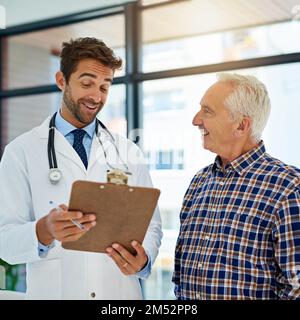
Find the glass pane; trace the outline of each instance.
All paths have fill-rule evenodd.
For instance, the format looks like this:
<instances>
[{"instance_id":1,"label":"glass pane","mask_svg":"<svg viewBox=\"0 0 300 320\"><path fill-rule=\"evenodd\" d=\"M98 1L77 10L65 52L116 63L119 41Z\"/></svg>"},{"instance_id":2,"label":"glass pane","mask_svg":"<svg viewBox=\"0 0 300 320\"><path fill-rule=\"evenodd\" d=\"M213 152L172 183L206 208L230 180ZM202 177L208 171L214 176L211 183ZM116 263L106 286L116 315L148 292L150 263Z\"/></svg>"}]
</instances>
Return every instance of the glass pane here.
<instances>
[{"instance_id":1,"label":"glass pane","mask_svg":"<svg viewBox=\"0 0 300 320\"><path fill-rule=\"evenodd\" d=\"M115 133L125 136L127 135L127 130L126 109L125 100L126 90L125 85L121 84L122 85L113 85L110 89L108 99L105 106L97 116L105 125L108 129Z\"/></svg>"},{"instance_id":2,"label":"glass pane","mask_svg":"<svg viewBox=\"0 0 300 320\"><path fill-rule=\"evenodd\" d=\"M52 94L45 94L21 97L11 98L3 100L2 129L2 134L3 144L7 144L21 134L31 129L36 126L40 125L46 118L56 110L60 100L60 93L54 93Z\"/></svg>"},{"instance_id":3,"label":"glass pane","mask_svg":"<svg viewBox=\"0 0 300 320\"><path fill-rule=\"evenodd\" d=\"M3 71L3 85L4 89L9 89L45 85L55 82L55 74L59 67L59 55L63 41L68 41L72 38L85 37L85 36L94 37L101 39L109 46L115 50L116 55L120 56L125 63L124 32L124 15L116 15L99 19L95 19L62 27L48 29L48 30L29 33L21 35L9 37L6 43L6 51L5 55L6 59L5 67ZM117 71L115 75L116 77L124 74L125 70L125 64L121 71Z\"/></svg>"},{"instance_id":4,"label":"glass pane","mask_svg":"<svg viewBox=\"0 0 300 320\"><path fill-rule=\"evenodd\" d=\"M300 51L300 42L294 40L300 37L300 24L297 20L249 28L249 25L262 24L244 2L231 2L229 7L219 2L220 7L214 2L206 2L204 11L204 1L191 0L145 10L142 11L143 34L143 63L142 67L144 72L149 72L218 63L265 56L296 52ZM274 2L269 2L262 9L279 10ZM240 15L235 15L238 10Z\"/></svg>"},{"instance_id":5,"label":"glass pane","mask_svg":"<svg viewBox=\"0 0 300 320\"><path fill-rule=\"evenodd\" d=\"M208 151L203 149L199 130L191 124L192 120L199 107L199 103L202 96L208 88L216 79L214 74L201 75L151 81L143 83L144 129L144 148L153 180L154 186L162 190L159 202L162 218L164 233L161 248L152 273L148 280L144 283L145 295L147 299L174 299L173 288L171 281L173 269L175 245L179 229L179 214L184 194L194 174L202 168L214 161L215 155ZM267 152L287 163L300 167L299 149L300 151L299 128L300 109L297 103L300 99L300 63L289 64L241 70L235 70L235 72L254 75L264 82L268 88L272 104L271 115L263 135L266 146ZM177 161L172 160L172 153L177 155Z\"/></svg>"},{"instance_id":6,"label":"glass pane","mask_svg":"<svg viewBox=\"0 0 300 320\"><path fill-rule=\"evenodd\" d=\"M0 260L0 290L3 289L11 291L25 292L26 290L26 268L25 264L14 265L10 265L1 259ZM11 300L17 298L12 295L9 299ZM0 297L1 295L1 290L0 292Z\"/></svg>"}]
</instances>

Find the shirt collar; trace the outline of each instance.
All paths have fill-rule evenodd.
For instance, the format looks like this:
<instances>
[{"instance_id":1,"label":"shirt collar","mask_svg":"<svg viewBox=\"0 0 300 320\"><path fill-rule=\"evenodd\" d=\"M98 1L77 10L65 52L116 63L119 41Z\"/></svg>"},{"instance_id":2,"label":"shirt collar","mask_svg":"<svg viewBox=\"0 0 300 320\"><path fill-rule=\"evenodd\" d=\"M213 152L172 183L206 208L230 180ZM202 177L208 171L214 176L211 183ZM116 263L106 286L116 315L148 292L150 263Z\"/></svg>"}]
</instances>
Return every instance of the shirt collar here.
<instances>
[{"instance_id":1,"label":"shirt collar","mask_svg":"<svg viewBox=\"0 0 300 320\"><path fill-rule=\"evenodd\" d=\"M241 175L244 171L255 163L266 151L264 144L265 143L261 140L258 145L250 150L244 154L243 154L225 166L225 170L231 168ZM220 156L216 156L215 161L213 167L213 171L217 168L221 170L222 170L222 164Z\"/></svg>"},{"instance_id":2,"label":"shirt collar","mask_svg":"<svg viewBox=\"0 0 300 320\"><path fill-rule=\"evenodd\" d=\"M55 126L58 131L65 136L67 136L69 133L77 128L67 121L61 116L60 111L58 111L56 115L55 122ZM96 125L96 118L94 121L82 129L92 138L95 131Z\"/></svg>"}]
</instances>

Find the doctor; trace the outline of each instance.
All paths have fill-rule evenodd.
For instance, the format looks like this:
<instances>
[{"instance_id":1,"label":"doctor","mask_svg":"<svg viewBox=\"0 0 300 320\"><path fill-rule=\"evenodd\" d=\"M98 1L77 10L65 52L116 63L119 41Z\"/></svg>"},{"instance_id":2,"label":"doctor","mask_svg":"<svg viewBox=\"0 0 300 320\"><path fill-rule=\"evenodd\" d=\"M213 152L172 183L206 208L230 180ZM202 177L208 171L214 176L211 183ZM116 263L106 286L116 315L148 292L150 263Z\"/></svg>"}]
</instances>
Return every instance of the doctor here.
<instances>
[{"instance_id":1,"label":"doctor","mask_svg":"<svg viewBox=\"0 0 300 320\"><path fill-rule=\"evenodd\" d=\"M128 139L112 134L96 120L96 116L105 104L115 71L121 67L122 61L101 41L94 38L81 38L63 43L60 70L56 74L56 82L63 94L63 98L60 110L46 120L39 126L20 136L6 146L0 165L0 257L11 264L26 263L27 277L27 299L142 299L140 280L147 278L158 253L162 235L159 211L156 209L142 245L134 240L132 244L138 254L134 256L119 244L114 244L107 249L107 254L90 253L63 249L60 243L79 239L97 223L94 215L84 215L80 212L69 212L66 204L69 198L72 184L75 180L85 180L106 182L107 169L116 168L130 172L128 184L139 186L152 186L151 181L146 165L142 160L138 147ZM71 221L76 220L84 226L83 231ZM53 146L49 153L49 136ZM49 175L49 164L55 172ZM53 203L60 204L58 209ZM56 159L51 156L54 151Z\"/></svg>"}]
</instances>

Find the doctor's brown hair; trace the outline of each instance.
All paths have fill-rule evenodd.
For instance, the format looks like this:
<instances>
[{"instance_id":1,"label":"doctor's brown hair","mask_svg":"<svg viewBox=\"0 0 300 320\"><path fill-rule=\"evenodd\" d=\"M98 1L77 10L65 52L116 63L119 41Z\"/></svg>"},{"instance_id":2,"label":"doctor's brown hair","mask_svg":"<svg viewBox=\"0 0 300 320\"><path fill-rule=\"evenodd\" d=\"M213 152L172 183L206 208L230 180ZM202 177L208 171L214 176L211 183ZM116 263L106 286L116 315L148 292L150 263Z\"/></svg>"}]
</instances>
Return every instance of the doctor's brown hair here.
<instances>
[{"instance_id":1,"label":"doctor's brown hair","mask_svg":"<svg viewBox=\"0 0 300 320\"><path fill-rule=\"evenodd\" d=\"M121 68L122 64L122 60L120 57L116 57L112 49L106 46L104 42L98 39L89 37L74 39L72 39L68 42L62 42L62 50L60 55L61 59L60 66L60 70L63 74L67 84L68 84L71 74L76 71L77 66L80 61L84 59L94 59L100 62L105 66L110 68L114 71Z\"/></svg>"}]
</instances>

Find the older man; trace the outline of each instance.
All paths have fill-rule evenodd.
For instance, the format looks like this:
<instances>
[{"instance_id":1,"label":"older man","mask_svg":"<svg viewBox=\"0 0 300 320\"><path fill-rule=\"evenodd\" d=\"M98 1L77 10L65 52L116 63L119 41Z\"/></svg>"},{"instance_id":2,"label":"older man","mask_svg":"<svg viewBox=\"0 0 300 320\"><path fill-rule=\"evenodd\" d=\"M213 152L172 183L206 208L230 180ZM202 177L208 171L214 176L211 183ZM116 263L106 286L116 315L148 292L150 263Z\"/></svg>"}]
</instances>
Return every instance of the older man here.
<instances>
[{"instance_id":1,"label":"older man","mask_svg":"<svg viewBox=\"0 0 300 320\"><path fill-rule=\"evenodd\" d=\"M267 154L261 136L270 112L270 101L265 86L253 76L245 76L234 74L219 74L217 82L207 90L200 103L200 108L193 120L193 124L200 129L204 147L217 155L214 163L199 171L194 177L185 195L180 216L181 226L175 253L175 268L173 279L175 286L175 294L178 299L297 299L300 295L300 169L289 166Z\"/></svg>"}]
</instances>

